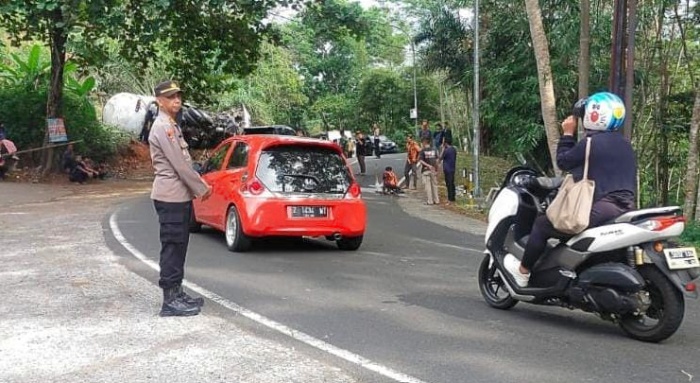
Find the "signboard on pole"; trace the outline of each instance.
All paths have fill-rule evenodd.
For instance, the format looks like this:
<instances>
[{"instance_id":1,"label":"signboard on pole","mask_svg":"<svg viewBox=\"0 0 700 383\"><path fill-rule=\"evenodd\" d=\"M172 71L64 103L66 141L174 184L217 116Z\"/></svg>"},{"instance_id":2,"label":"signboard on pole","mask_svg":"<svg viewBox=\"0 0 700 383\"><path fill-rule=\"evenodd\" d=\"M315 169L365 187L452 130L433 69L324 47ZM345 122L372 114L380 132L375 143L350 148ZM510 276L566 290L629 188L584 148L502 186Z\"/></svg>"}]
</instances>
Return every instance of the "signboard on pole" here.
<instances>
[{"instance_id":1,"label":"signboard on pole","mask_svg":"<svg viewBox=\"0 0 700 383\"><path fill-rule=\"evenodd\" d=\"M68 141L67 135L63 120L62 118L48 118L47 121L47 127L49 135L49 143L59 143Z\"/></svg>"},{"instance_id":2,"label":"signboard on pole","mask_svg":"<svg viewBox=\"0 0 700 383\"><path fill-rule=\"evenodd\" d=\"M410 118L413 119L417 119L417 109L415 108L411 108L410 111Z\"/></svg>"}]
</instances>

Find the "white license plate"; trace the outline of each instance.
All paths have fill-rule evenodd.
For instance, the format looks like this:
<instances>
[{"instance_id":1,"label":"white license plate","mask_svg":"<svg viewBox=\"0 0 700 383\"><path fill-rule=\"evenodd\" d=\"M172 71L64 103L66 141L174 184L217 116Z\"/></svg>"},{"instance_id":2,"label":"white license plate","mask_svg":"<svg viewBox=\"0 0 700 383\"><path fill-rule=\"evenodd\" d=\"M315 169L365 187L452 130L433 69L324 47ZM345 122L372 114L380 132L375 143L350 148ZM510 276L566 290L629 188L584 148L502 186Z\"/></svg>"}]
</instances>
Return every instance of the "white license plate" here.
<instances>
[{"instance_id":1,"label":"white license plate","mask_svg":"<svg viewBox=\"0 0 700 383\"><path fill-rule=\"evenodd\" d=\"M700 261L697 255L695 247L687 247L685 248L678 248L664 249L664 253L666 258L669 269L673 270L680 269L687 269L689 268L700 267Z\"/></svg>"},{"instance_id":2,"label":"white license plate","mask_svg":"<svg viewBox=\"0 0 700 383\"><path fill-rule=\"evenodd\" d=\"M328 207L324 206L288 206L288 216L292 218L324 218L328 216Z\"/></svg>"}]
</instances>

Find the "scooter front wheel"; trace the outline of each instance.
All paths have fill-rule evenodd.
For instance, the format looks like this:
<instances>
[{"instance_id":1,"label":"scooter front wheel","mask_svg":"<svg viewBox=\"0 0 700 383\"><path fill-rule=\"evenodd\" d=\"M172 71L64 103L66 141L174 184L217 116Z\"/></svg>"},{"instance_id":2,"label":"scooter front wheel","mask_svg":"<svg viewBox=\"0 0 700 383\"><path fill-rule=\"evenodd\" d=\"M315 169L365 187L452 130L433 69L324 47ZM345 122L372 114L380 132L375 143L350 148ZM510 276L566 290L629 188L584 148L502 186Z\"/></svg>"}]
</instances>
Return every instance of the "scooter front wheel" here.
<instances>
[{"instance_id":1,"label":"scooter front wheel","mask_svg":"<svg viewBox=\"0 0 700 383\"><path fill-rule=\"evenodd\" d=\"M484 258L480 266L478 275L479 287L482 295L487 304L495 308L505 310L509 309L516 305L518 301L511 297L511 296L504 284L500 272L497 272L496 264L491 262L491 257L488 253Z\"/></svg>"}]
</instances>

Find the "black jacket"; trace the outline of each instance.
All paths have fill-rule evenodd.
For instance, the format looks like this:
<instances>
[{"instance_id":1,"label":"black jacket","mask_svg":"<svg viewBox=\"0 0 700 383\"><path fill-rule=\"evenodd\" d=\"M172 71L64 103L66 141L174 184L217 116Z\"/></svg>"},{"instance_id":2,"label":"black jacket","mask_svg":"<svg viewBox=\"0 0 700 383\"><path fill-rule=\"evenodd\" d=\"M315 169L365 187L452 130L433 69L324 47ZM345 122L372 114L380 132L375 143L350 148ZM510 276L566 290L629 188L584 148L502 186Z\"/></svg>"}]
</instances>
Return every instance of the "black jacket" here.
<instances>
[{"instance_id":1,"label":"black jacket","mask_svg":"<svg viewBox=\"0 0 700 383\"><path fill-rule=\"evenodd\" d=\"M620 132L588 132L586 137L591 137L591 149L589 157L589 165L588 178L595 182L594 202L614 192L629 192L633 197L637 193L636 182L637 167L636 156L630 142ZM557 153L557 164L563 170L571 172L575 180L579 181L583 175L585 157L586 139L582 139L577 143L574 137L568 136L562 136L558 144Z\"/></svg>"}]
</instances>

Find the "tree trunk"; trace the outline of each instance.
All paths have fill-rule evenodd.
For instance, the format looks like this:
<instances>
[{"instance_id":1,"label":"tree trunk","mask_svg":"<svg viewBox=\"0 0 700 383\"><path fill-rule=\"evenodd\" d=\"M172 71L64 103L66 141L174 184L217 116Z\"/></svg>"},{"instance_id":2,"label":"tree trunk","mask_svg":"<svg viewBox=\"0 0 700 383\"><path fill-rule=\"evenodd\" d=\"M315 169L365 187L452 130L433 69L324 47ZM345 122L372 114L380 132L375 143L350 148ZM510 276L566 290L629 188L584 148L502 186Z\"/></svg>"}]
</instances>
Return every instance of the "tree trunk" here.
<instances>
[{"instance_id":1,"label":"tree trunk","mask_svg":"<svg viewBox=\"0 0 700 383\"><path fill-rule=\"evenodd\" d=\"M580 42L578 68L579 74L578 95L579 99L587 97L589 92L590 62L590 4L589 0L581 0L580 5ZM579 139L583 138L583 125L579 123L578 132Z\"/></svg>"},{"instance_id":2,"label":"tree trunk","mask_svg":"<svg viewBox=\"0 0 700 383\"><path fill-rule=\"evenodd\" d=\"M700 86L696 88L694 105L691 119L689 140L689 144L687 164L687 169L685 179L685 189L684 214L690 219L700 216L694 208L696 192L698 183L697 175L698 155L698 131L700 128Z\"/></svg>"},{"instance_id":3,"label":"tree trunk","mask_svg":"<svg viewBox=\"0 0 700 383\"><path fill-rule=\"evenodd\" d=\"M63 84L63 75L65 60L65 46L67 39L66 33L64 28L55 26L58 22L63 22L61 7L57 7L53 14L53 25L50 31L51 61L51 77L47 103L47 118L59 118L61 109ZM46 129L46 134L45 145L48 149L44 151L44 157L42 161L44 165L42 176L46 176L53 168L54 162L54 155L53 150L49 142L48 129Z\"/></svg>"},{"instance_id":4,"label":"tree trunk","mask_svg":"<svg viewBox=\"0 0 700 383\"><path fill-rule=\"evenodd\" d=\"M555 174L561 174L556 162L556 149L560 135L556 117L556 104L547 38L544 29L542 20L541 11L538 0L525 0L526 7L537 66L539 86L541 101L541 107L552 164Z\"/></svg>"}]
</instances>

